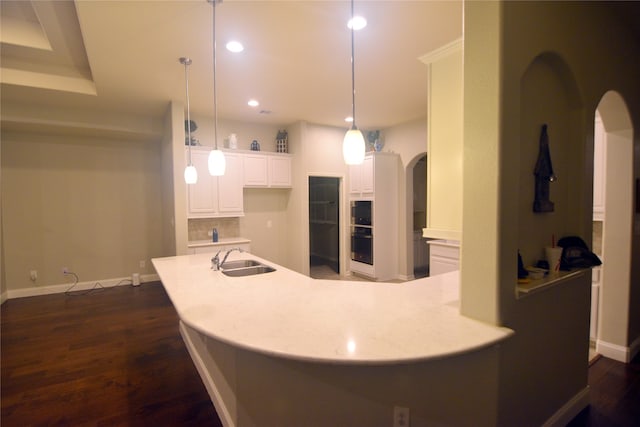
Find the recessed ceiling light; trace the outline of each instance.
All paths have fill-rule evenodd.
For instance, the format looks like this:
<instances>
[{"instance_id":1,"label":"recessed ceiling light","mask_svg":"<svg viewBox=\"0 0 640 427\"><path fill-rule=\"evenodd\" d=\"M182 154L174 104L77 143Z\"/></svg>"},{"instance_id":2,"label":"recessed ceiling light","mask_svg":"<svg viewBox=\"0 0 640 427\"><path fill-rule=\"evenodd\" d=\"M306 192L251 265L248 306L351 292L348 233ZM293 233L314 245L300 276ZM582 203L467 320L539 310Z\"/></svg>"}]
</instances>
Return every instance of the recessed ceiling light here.
<instances>
[{"instance_id":1,"label":"recessed ceiling light","mask_svg":"<svg viewBox=\"0 0 640 427\"><path fill-rule=\"evenodd\" d=\"M353 18L349 20L347 24L348 28L352 28L357 31L358 30L362 29L367 26L367 22L365 18L361 16L354 16Z\"/></svg>"},{"instance_id":2,"label":"recessed ceiling light","mask_svg":"<svg viewBox=\"0 0 640 427\"><path fill-rule=\"evenodd\" d=\"M345 118L345 122L349 122L349 123L353 122L353 117L349 116Z\"/></svg>"},{"instance_id":3,"label":"recessed ceiling light","mask_svg":"<svg viewBox=\"0 0 640 427\"><path fill-rule=\"evenodd\" d=\"M259 103L257 100L253 99L252 99L248 101L248 105L252 107L256 107L260 104Z\"/></svg>"},{"instance_id":4,"label":"recessed ceiling light","mask_svg":"<svg viewBox=\"0 0 640 427\"><path fill-rule=\"evenodd\" d=\"M227 50L234 53L238 53L243 51L244 47L240 42L236 41L229 41L226 45Z\"/></svg>"}]
</instances>

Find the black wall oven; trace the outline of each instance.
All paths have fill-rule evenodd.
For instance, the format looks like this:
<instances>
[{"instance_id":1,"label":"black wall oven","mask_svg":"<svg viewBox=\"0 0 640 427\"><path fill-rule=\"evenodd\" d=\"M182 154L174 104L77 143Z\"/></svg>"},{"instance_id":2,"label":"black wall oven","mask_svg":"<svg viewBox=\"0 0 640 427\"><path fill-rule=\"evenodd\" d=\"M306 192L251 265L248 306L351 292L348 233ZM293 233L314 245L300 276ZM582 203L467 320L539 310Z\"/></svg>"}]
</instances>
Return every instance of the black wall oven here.
<instances>
[{"instance_id":1,"label":"black wall oven","mask_svg":"<svg viewBox=\"0 0 640 427\"><path fill-rule=\"evenodd\" d=\"M351 226L351 260L361 262L366 264L373 265L373 235L371 227Z\"/></svg>"},{"instance_id":2,"label":"black wall oven","mask_svg":"<svg viewBox=\"0 0 640 427\"><path fill-rule=\"evenodd\" d=\"M351 226L360 225L371 226L373 225L372 210L372 206L373 202L370 200L355 200L351 202Z\"/></svg>"},{"instance_id":3,"label":"black wall oven","mask_svg":"<svg viewBox=\"0 0 640 427\"><path fill-rule=\"evenodd\" d=\"M373 265L373 229L372 206L373 202L370 200L355 200L351 202L351 259L358 262Z\"/></svg>"}]
</instances>

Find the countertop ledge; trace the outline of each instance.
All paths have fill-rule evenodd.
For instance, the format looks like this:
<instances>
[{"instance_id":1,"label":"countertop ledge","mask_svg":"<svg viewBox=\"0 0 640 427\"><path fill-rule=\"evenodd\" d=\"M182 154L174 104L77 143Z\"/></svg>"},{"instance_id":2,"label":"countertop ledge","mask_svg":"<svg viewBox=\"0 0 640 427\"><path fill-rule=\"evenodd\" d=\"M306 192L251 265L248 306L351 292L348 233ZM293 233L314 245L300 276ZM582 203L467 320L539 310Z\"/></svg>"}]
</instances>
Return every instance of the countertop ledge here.
<instances>
[{"instance_id":1,"label":"countertop ledge","mask_svg":"<svg viewBox=\"0 0 640 427\"><path fill-rule=\"evenodd\" d=\"M211 269L210 254L202 254L152 259L153 264L182 322L202 334L233 346L276 357L311 362L335 364L385 365L437 359L471 352L497 344L513 334L513 330L484 323L459 315L459 274L455 272L403 283L320 280L311 278L251 254L233 252L228 259L255 259L276 268L276 272L244 277L229 277Z\"/></svg>"},{"instance_id":2,"label":"countertop ledge","mask_svg":"<svg viewBox=\"0 0 640 427\"><path fill-rule=\"evenodd\" d=\"M226 238L220 238L218 242L214 242L210 240L189 241L187 245L188 248L216 246L251 243L251 240L245 238L239 237L228 237Z\"/></svg>"}]
</instances>

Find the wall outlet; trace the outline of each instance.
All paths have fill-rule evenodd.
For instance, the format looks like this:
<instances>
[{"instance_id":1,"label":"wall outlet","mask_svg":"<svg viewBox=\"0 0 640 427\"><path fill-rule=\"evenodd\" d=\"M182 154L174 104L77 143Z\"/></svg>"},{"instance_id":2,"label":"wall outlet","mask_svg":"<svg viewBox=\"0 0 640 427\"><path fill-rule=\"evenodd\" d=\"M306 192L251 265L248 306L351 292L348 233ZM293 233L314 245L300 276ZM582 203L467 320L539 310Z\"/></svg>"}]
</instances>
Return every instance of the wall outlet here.
<instances>
[{"instance_id":1,"label":"wall outlet","mask_svg":"<svg viewBox=\"0 0 640 427\"><path fill-rule=\"evenodd\" d=\"M30 277L31 281L35 282L37 280L38 274L37 270L31 270L30 273Z\"/></svg>"},{"instance_id":2,"label":"wall outlet","mask_svg":"<svg viewBox=\"0 0 640 427\"><path fill-rule=\"evenodd\" d=\"M395 405L393 415L393 427L410 427L410 413L409 408L396 406Z\"/></svg>"},{"instance_id":3,"label":"wall outlet","mask_svg":"<svg viewBox=\"0 0 640 427\"><path fill-rule=\"evenodd\" d=\"M139 267L142 269L144 269L146 265L146 261L144 260L140 260L139 263Z\"/></svg>"}]
</instances>

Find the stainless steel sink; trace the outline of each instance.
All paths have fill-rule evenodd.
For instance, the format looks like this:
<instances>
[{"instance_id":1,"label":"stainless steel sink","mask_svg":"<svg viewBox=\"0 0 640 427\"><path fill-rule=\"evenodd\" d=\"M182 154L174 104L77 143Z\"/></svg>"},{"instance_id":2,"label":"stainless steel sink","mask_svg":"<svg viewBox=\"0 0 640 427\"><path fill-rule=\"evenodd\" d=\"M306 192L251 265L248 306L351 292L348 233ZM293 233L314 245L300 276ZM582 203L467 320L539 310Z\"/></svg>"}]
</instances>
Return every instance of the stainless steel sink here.
<instances>
[{"instance_id":1,"label":"stainless steel sink","mask_svg":"<svg viewBox=\"0 0 640 427\"><path fill-rule=\"evenodd\" d=\"M250 259L243 259L241 260L227 261L221 265L221 270L230 269L242 268L255 266L262 265L260 262Z\"/></svg>"},{"instance_id":2,"label":"stainless steel sink","mask_svg":"<svg viewBox=\"0 0 640 427\"><path fill-rule=\"evenodd\" d=\"M235 268L230 269L228 268L224 268L227 263L223 264L222 273L228 276L233 277L241 277L262 274L271 272L275 271L275 268L268 266L263 264L257 263L257 265L253 265L245 267Z\"/></svg>"}]
</instances>

